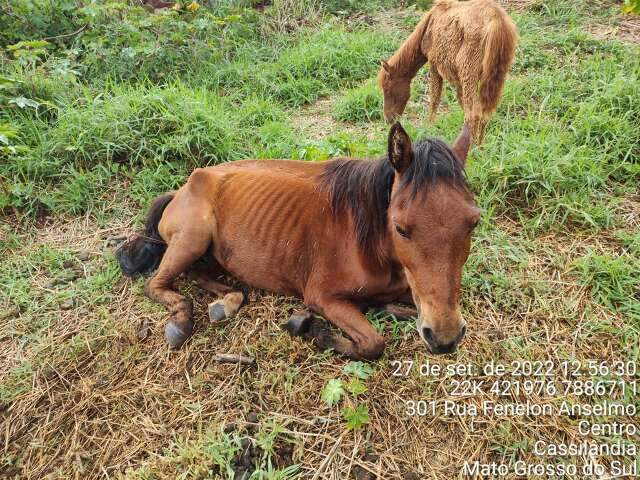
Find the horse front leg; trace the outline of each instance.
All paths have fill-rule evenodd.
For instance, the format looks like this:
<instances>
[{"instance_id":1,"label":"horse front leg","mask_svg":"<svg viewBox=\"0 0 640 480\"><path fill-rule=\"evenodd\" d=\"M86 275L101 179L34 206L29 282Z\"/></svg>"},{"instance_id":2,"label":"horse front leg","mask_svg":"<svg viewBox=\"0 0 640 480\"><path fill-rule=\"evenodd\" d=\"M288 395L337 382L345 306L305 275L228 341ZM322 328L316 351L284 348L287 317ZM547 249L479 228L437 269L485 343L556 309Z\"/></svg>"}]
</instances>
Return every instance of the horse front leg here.
<instances>
[{"instance_id":1,"label":"horse front leg","mask_svg":"<svg viewBox=\"0 0 640 480\"><path fill-rule=\"evenodd\" d=\"M348 356L352 358L356 358L354 345L351 340L331 331L324 320L315 316L312 310L308 308L294 312L286 322L280 326L291 335L313 342L318 349L322 351L327 350L333 350L338 353Z\"/></svg>"},{"instance_id":2,"label":"horse front leg","mask_svg":"<svg viewBox=\"0 0 640 480\"><path fill-rule=\"evenodd\" d=\"M360 307L354 303L346 300L329 297L320 300L307 302L311 309L324 317L335 326L344 332L349 338L332 333L316 318L308 311L299 312L293 315L284 327L292 334L315 341L317 347L322 350L331 349L352 358L371 360L378 358L383 354L385 346L385 340L373 327L362 312Z\"/></svg>"},{"instance_id":3,"label":"horse front leg","mask_svg":"<svg viewBox=\"0 0 640 480\"><path fill-rule=\"evenodd\" d=\"M377 359L383 354L385 347L385 340L374 328L364 315L359 307L353 303L345 300L333 298L328 298L319 303L316 308L326 318L335 326L347 334L353 344L353 349L350 356L357 358L371 360Z\"/></svg>"},{"instance_id":4,"label":"horse front leg","mask_svg":"<svg viewBox=\"0 0 640 480\"><path fill-rule=\"evenodd\" d=\"M392 315L401 321L415 320L418 315L418 310L414 307L405 306L394 304L386 304L375 310L383 313Z\"/></svg>"}]
</instances>

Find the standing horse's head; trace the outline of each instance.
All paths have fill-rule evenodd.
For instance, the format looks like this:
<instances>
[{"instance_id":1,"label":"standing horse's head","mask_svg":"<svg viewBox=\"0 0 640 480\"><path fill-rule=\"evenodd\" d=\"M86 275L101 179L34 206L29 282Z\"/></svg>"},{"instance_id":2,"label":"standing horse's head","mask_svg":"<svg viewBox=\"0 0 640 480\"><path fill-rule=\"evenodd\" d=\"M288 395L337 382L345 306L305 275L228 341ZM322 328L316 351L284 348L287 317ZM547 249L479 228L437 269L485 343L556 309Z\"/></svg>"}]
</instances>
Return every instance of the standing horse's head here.
<instances>
[{"instance_id":1,"label":"standing horse's head","mask_svg":"<svg viewBox=\"0 0 640 480\"><path fill-rule=\"evenodd\" d=\"M403 113L408 101L410 97L411 83L412 77L408 77L397 72L393 67L383 60L381 69L378 75L378 82L384 96L383 113L385 121L392 122Z\"/></svg>"},{"instance_id":2,"label":"standing horse's head","mask_svg":"<svg viewBox=\"0 0 640 480\"><path fill-rule=\"evenodd\" d=\"M471 235L480 218L480 213L465 182L464 167L471 139L470 131L466 123L454 145L450 148L441 140L430 140L412 145L410 138L399 123L395 123L390 130L388 144L388 157L395 170L388 215L390 233L396 255L403 267L418 311L417 327L420 334L433 353L453 352L465 334L466 324L462 318L459 305L462 269L469 255Z\"/></svg>"}]
</instances>

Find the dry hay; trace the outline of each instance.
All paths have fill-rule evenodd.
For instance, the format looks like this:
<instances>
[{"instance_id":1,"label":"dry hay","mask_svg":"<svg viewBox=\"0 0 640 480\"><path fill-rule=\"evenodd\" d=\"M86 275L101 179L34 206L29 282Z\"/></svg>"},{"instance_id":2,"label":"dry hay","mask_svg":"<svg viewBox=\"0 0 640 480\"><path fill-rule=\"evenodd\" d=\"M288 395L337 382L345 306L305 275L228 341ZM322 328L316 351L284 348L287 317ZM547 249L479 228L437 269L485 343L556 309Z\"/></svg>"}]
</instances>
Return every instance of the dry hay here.
<instances>
[{"instance_id":1,"label":"dry hay","mask_svg":"<svg viewBox=\"0 0 640 480\"><path fill-rule=\"evenodd\" d=\"M498 3L508 11L513 11L526 10L539 3L539 0L499 0Z\"/></svg>"},{"instance_id":2,"label":"dry hay","mask_svg":"<svg viewBox=\"0 0 640 480\"><path fill-rule=\"evenodd\" d=\"M17 468L5 468L4 478L110 478L123 475L127 468L147 467L159 478L175 478L177 466L162 455L180 437L184 443L197 442L205 430L222 428L245 432L247 417L263 425L274 420L283 426L283 434L294 446L286 461L302 464L302 478L345 479L358 470L359 478L449 478L457 476L464 460L501 460L514 442L526 439L567 440L576 436L573 421L562 417L475 418L465 417L406 417L404 400L452 399L446 377L392 377L389 362L394 359L433 360L413 330L393 341L384 359L374 364L376 371L366 382L369 391L361 397L369 407L370 424L360 431L346 431L338 409L327 407L319 398L326 380L339 377L346 360L317 352L311 345L288 337L278 326L300 302L255 291L237 319L214 327L206 326L206 304L213 297L184 282L179 285L195 299L196 333L180 352L167 351L163 338L164 310L143 298L140 281L119 280L108 305L95 309L79 300L72 310L58 310L46 333L49 352L33 351L17 337L1 340L3 382L9 367L37 355L40 359L30 388L19 395L1 415L5 455L20 455L23 463ZM438 358L440 365L471 362L481 365L489 359L542 358L558 359L557 347L570 345L576 358L618 359L618 338L605 332L585 336L587 322L597 319L620 326L623 320L589 302L584 288L578 285L543 254L547 246L570 259L598 239L565 239L551 236L541 239L542 253L531 257L526 274L549 283L549 295L542 303L524 295L522 303L505 312L484 297L464 298L471 331L458 355ZM105 236L130 231L130 226L114 224L100 231L87 218L50 223L27 241L97 254L83 265L89 272L104 267ZM249 368L210 362L210 357L219 352L251 355L257 359L257 365ZM502 340L519 338L525 350L515 351ZM43 275L32 278L34 294L47 283ZM138 339L138 329L146 322L152 331L147 339ZM476 405L488 397L475 395L456 402ZM62 354L55 349L73 342L73 354ZM500 227L506 232L518 226L505 219ZM520 459L535 460L531 451L520 452ZM529 401L545 403L550 400L532 397ZM571 299L570 310L561 306Z\"/></svg>"}]
</instances>

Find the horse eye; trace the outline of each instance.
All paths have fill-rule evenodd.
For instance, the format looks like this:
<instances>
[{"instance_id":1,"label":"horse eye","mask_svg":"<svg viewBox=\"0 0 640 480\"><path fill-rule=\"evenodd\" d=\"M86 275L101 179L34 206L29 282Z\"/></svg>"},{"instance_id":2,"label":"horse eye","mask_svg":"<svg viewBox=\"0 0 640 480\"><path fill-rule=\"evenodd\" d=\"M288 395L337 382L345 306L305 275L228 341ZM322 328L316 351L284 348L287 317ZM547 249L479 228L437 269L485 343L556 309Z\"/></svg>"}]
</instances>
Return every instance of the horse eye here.
<instances>
[{"instance_id":1,"label":"horse eye","mask_svg":"<svg viewBox=\"0 0 640 480\"><path fill-rule=\"evenodd\" d=\"M405 238L409 238L409 233L399 225L395 224L395 228L398 233L399 234L403 237Z\"/></svg>"}]
</instances>

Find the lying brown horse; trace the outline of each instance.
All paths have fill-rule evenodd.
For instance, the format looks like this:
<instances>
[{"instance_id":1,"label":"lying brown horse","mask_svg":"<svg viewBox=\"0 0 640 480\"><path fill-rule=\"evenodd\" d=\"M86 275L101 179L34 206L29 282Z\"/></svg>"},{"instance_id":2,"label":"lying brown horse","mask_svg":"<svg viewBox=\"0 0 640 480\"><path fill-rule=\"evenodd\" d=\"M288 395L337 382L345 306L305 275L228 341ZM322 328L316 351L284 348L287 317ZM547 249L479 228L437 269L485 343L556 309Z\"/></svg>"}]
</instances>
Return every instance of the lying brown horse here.
<instances>
[{"instance_id":1,"label":"lying brown horse","mask_svg":"<svg viewBox=\"0 0 640 480\"><path fill-rule=\"evenodd\" d=\"M414 31L395 54L388 61L383 61L378 80L384 95L384 116L387 121L392 121L403 112L410 96L410 85L413 78L425 63L429 62L430 92L430 121L434 121L441 98L443 78L449 81L456 89L458 102L463 109L465 120L470 123L474 140L478 144L482 143L486 123L497 107L505 79L514 57L517 41L516 27L506 12L492 0L473 0L462 2L454 0L439 0L429 12L425 14Z\"/></svg>"},{"instance_id":2,"label":"lying brown horse","mask_svg":"<svg viewBox=\"0 0 640 480\"><path fill-rule=\"evenodd\" d=\"M480 216L467 187L463 169L470 143L469 127L465 126L452 148L436 138L413 144L398 122L389 131L388 156L376 161L341 159L318 163L286 160L245 160L194 170L184 187L156 199L149 213L144 234L132 239L117 254L124 274L146 273L159 265L156 274L145 283L145 294L168 307L171 316L164 333L170 346L178 349L193 331L191 302L175 290L173 281L187 271L204 288L224 297L219 304L222 314L234 315L244 298L216 279L226 272L253 287L301 297L310 310L325 317L349 336L334 335L316 325L312 315L291 318L290 332L314 339L320 349L331 349L354 358L374 359L383 353L385 342L362 313L365 307L399 301L416 303L418 331L434 353L452 352L466 332L459 308L461 272L469 253L471 233Z\"/></svg>"}]
</instances>

